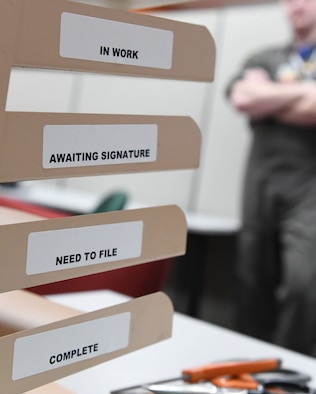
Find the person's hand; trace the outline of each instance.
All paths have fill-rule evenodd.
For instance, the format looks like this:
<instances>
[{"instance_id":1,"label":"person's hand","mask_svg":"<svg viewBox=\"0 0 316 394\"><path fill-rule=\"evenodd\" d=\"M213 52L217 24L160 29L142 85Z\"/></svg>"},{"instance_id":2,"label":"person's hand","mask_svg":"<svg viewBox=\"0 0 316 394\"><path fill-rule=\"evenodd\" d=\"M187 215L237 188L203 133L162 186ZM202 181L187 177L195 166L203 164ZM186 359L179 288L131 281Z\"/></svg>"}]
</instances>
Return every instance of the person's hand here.
<instances>
[{"instance_id":1,"label":"person's hand","mask_svg":"<svg viewBox=\"0 0 316 394\"><path fill-rule=\"evenodd\" d=\"M243 75L243 79L247 81L262 82L266 82L271 80L271 79L267 71L261 68L254 68L250 69L247 69L245 70Z\"/></svg>"}]
</instances>

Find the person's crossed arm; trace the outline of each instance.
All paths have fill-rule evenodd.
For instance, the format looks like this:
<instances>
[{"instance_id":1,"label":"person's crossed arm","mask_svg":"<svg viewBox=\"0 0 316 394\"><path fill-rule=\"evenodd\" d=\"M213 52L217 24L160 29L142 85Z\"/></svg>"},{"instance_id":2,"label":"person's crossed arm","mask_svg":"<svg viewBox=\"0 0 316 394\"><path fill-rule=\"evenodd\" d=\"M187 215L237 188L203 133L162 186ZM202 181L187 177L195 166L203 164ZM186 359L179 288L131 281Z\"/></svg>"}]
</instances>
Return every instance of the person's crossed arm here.
<instances>
[{"instance_id":1,"label":"person's crossed arm","mask_svg":"<svg viewBox=\"0 0 316 394\"><path fill-rule=\"evenodd\" d=\"M277 119L283 122L300 125L311 126L316 126L316 82L306 82L304 83L297 84L297 90L301 92L301 97L279 112L276 116Z\"/></svg>"},{"instance_id":2,"label":"person's crossed arm","mask_svg":"<svg viewBox=\"0 0 316 394\"><path fill-rule=\"evenodd\" d=\"M259 118L272 117L286 123L309 126L316 125L316 82L298 82L284 83L272 81L266 71L260 68L253 68L245 71L242 79L237 81L233 86L231 92L230 99L234 107L238 110L245 113L250 117L254 119Z\"/></svg>"}]
</instances>

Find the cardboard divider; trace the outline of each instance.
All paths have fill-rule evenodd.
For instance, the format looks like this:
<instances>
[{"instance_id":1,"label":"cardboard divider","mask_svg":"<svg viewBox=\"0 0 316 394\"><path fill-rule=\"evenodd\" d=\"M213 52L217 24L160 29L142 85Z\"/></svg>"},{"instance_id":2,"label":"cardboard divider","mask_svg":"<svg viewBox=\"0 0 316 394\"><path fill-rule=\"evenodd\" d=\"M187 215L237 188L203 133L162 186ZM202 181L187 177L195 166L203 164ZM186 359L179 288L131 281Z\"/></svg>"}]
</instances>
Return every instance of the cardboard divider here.
<instances>
[{"instance_id":1,"label":"cardboard divider","mask_svg":"<svg viewBox=\"0 0 316 394\"><path fill-rule=\"evenodd\" d=\"M0 182L82 176L115 174L195 168L199 166L201 135L199 128L191 117L124 115L61 114L45 113L27 113L5 112L3 116L3 123L0 127L0 142L2 137L2 141L0 145Z\"/></svg>"},{"instance_id":2,"label":"cardboard divider","mask_svg":"<svg viewBox=\"0 0 316 394\"><path fill-rule=\"evenodd\" d=\"M64 319L81 314L82 312L50 301L31 292L22 290L17 290L10 292L0 294L0 337L30 329L35 327L40 326L56 321ZM54 383L51 383L26 392L24 394L74 394L73 392L64 388Z\"/></svg>"},{"instance_id":3,"label":"cardboard divider","mask_svg":"<svg viewBox=\"0 0 316 394\"><path fill-rule=\"evenodd\" d=\"M102 7L65 0L2 0L0 7L0 28L1 62L5 63L9 69L13 66L32 67L82 71L159 78L167 78L210 82L214 79L215 57L215 46L213 38L208 30L202 26Z\"/></svg>"},{"instance_id":4,"label":"cardboard divider","mask_svg":"<svg viewBox=\"0 0 316 394\"><path fill-rule=\"evenodd\" d=\"M198 167L200 151L200 133L194 121L187 117L175 117L7 112L6 104L11 67L22 67L112 74L140 77L212 82L214 78L215 60L215 45L212 36L205 27L66 0L2 0L0 4L0 147L0 182L131 172L149 171ZM23 290L16 290L117 269L185 254L187 230L185 215L176 205L68 217L46 220L40 217L6 208L0 208L0 262L0 374L1 390L7 393L19 394L28 390L35 394L55 394L69 391L50 383L69 375L166 339L171 336L173 309L169 298L164 293L155 293L107 308L87 313L60 306Z\"/></svg>"},{"instance_id":5,"label":"cardboard divider","mask_svg":"<svg viewBox=\"0 0 316 394\"><path fill-rule=\"evenodd\" d=\"M64 306L48 300L44 297L35 294L26 290L16 290L0 294L0 337L16 333L33 328L78 315L82 313L80 310Z\"/></svg>"},{"instance_id":6,"label":"cardboard divider","mask_svg":"<svg viewBox=\"0 0 316 394\"><path fill-rule=\"evenodd\" d=\"M26 392L23 394L75 394L74 392L67 389L59 385L51 383L51 384L46 385Z\"/></svg>"},{"instance_id":7,"label":"cardboard divider","mask_svg":"<svg viewBox=\"0 0 316 394\"><path fill-rule=\"evenodd\" d=\"M180 208L174 205L76 216L45 220L40 220L39 216L22 213L6 208L0 208L1 215L0 238L0 292L26 288L39 285L121 268L181 255L185 253L186 247L187 228L185 215Z\"/></svg>"},{"instance_id":8,"label":"cardboard divider","mask_svg":"<svg viewBox=\"0 0 316 394\"><path fill-rule=\"evenodd\" d=\"M13 324L13 333L0 337L0 359L1 363L0 378L2 390L11 394L18 394L49 383L85 369L166 339L171 337L173 309L170 299L164 293L154 293L131 301L88 313L80 313L72 309L61 306L51 309L51 302L47 301L46 307L48 311L47 324L32 328L28 328L25 322L23 331L17 331L17 325ZM37 310L36 305L37 301L36 296L34 300L28 302L28 308L33 308L37 313L31 321L35 321L45 305L41 299ZM23 313L23 299L15 308L15 312L19 320L19 313ZM25 292L18 292L13 295L15 299L24 298ZM7 293L0 296L6 298L11 297ZM5 303L1 303L1 309L5 309ZM4 310L0 315L6 316ZM70 317L64 318L68 312ZM58 321L51 322L52 318ZM4 325L9 326L7 321Z\"/></svg>"},{"instance_id":9,"label":"cardboard divider","mask_svg":"<svg viewBox=\"0 0 316 394\"><path fill-rule=\"evenodd\" d=\"M61 70L119 74L133 76L192 80L209 82L214 80L215 58L215 46L213 38L206 28L201 26L80 3L67 0L3 0L0 4L0 60L1 68L0 95L0 182L105 174L187 168L197 168L200 138L197 134L197 128L192 119L176 117L135 117L77 114L61 114L6 112L6 102L11 68L15 66ZM131 160L114 161L102 153L107 151L108 129L110 124L117 124L132 136L134 140L139 138L139 144L119 145L114 141L111 150L123 152L136 151ZM144 137L134 137L135 125L144 130L146 121L158 128L158 137L149 137L144 147L140 142ZM56 134L60 132L69 143L80 140L79 147L67 149ZM139 150L147 151L141 161ZM58 156L68 156L60 162ZM157 150L156 157L151 150Z\"/></svg>"}]
</instances>

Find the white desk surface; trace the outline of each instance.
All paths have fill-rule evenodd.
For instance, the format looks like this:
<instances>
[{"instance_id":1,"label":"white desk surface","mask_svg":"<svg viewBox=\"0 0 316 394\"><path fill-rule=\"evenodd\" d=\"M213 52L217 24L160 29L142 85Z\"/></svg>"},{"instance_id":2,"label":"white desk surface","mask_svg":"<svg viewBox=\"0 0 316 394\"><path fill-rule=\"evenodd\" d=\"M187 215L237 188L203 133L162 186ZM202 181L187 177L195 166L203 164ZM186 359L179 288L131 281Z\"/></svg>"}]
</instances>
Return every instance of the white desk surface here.
<instances>
[{"instance_id":1,"label":"white desk surface","mask_svg":"<svg viewBox=\"0 0 316 394\"><path fill-rule=\"evenodd\" d=\"M242 358L260 358L273 357L282 359L284 367L296 369L312 375L312 387L316 387L316 359L295 353L239 334L199 320L175 313L174 317L172 338L105 363L60 380L60 384L78 394L106 394L113 390L150 382L179 377L182 369L220 360ZM98 309L123 302L130 298L111 291L101 291L48 296L51 300L86 311Z\"/></svg>"}]
</instances>

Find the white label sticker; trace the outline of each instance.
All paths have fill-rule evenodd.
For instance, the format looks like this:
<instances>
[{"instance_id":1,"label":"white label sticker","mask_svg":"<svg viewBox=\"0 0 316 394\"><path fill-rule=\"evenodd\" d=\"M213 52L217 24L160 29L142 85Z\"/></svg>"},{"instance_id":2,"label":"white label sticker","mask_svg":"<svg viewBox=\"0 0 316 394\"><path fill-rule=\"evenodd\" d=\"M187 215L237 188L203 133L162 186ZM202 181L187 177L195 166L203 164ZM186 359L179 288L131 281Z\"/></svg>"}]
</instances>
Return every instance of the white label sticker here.
<instances>
[{"instance_id":1,"label":"white label sticker","mask_svg":"<svg viewBox=\"0 0 316 394\"><path fill-rule=\"evenodd\" d=\"M128 347L129 338L131 315L130 311L123 313L78 324L16 339L14 346L12 376L12 380L17 380L85 360L90 359Z\"/></svg>"},{"instance_id":2,"label":"white label sticker","mask_svg":"<svg viewBox=\"0 0 316 394\"><path fill-rule=\"evenodd\" d=\"M158 133L158 126L154 124L120 125L45 125L43 132L43 168L57 168L91 166L117 164L140 163L156 161L157 157Z\"/></svg>"},{"instance_id":3,"label":"white label sticker","mask_svg":"<svg viewBox=\"0 0 316 394\"><path fill-rule=\"evenodd\" d=\"M172 31L144 26L80 15L63 12L61 18L60 56L68 58L130 65L166 69L171 69L172 65L173 45L173 39L174 35Z\"/></svg>"},{"instance_id":4,"label":"white label sticker","mask_svg":"<svg viewBox=\"0 0 316 394\"><path fill-rule=\"evenodd\" d=\"M94 265L106 262L135 258L141 255L142 247L143 225L143 221L136 221L134 222L118 223L103 225L46 231L30 233L28 237L27 255L26 262L26 271L27 275L31 275L48 272Z\"/></svg>"}]
</instances>

